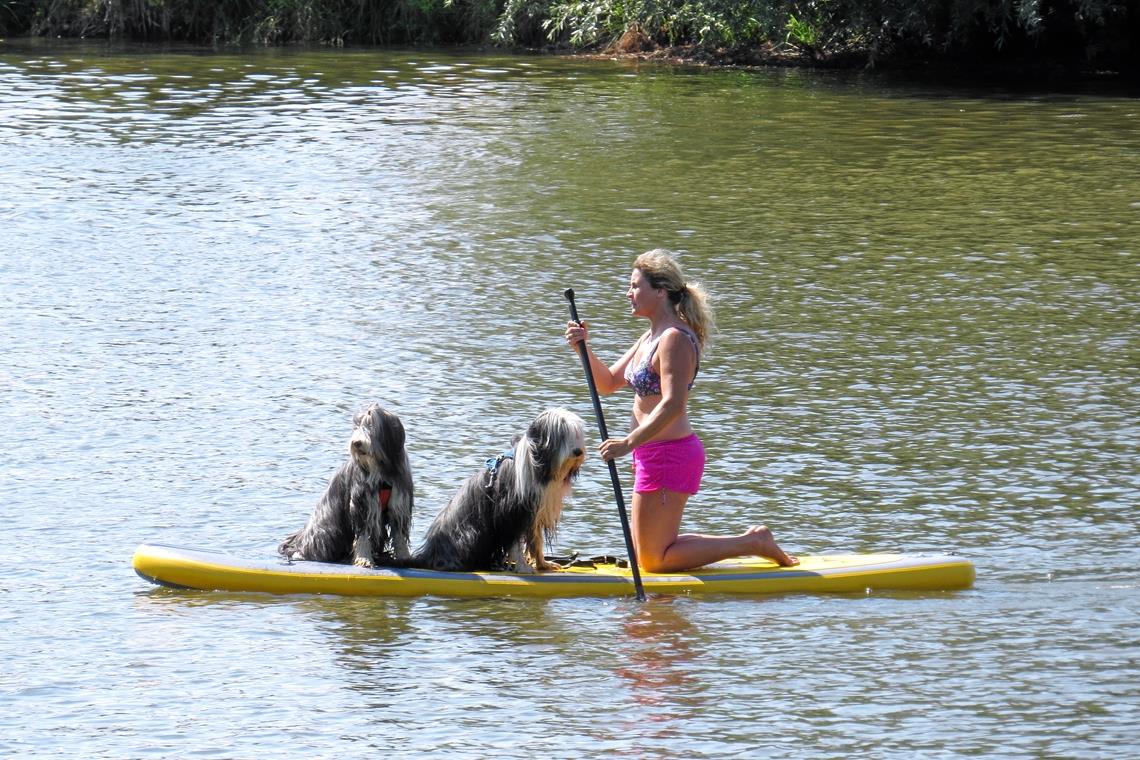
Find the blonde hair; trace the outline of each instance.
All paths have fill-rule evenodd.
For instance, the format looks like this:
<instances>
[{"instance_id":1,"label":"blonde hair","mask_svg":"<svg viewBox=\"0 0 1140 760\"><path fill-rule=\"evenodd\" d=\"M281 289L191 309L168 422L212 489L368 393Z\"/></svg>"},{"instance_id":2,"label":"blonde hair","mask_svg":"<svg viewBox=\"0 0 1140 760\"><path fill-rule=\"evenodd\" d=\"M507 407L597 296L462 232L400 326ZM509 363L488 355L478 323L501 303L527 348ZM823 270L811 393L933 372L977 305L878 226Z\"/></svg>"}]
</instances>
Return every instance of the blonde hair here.
<instances>
[{"instance_id":1,"label":"blonde hair","mask_svg":"<svg viewBox=\"0 0 1140 760\"><path fill-rule=\"evenodd\" d=\"M639 255L632 266L645 276L653 288L666 290L677 314L692 330L696 337L702 352L715 330L715 322L707 291L700 284L686 281L677 261L670 253L662 249L655 249Z\"/></svg>"}]
</instances>

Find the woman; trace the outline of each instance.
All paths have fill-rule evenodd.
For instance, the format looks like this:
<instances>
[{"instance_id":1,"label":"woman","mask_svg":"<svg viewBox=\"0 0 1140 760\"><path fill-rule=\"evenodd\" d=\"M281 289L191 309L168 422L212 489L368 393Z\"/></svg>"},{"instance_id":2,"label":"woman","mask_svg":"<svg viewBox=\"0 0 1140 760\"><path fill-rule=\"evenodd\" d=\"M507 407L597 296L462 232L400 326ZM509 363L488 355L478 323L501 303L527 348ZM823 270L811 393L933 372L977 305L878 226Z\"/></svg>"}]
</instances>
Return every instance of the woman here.
<instances>
[{"instance_id":1,"label":"woman","mask_svg":"<svg viewBox=\"0 0 1140 760\"><path fill-rule=\"evenodd\" d=\"M730 557L761 555L783 566L797 565L798 559L783 552L766 526L755 526L737 536L678 534L683 511L689 497L698 491L706 454L687 417L687 400L698 370L700 354L714 325L706 293L699 285L686 283L677 262L665 251L654 250L636 258L627 293L633 316L649 319L650 327L616 363L608 367L587 348L589 362L598 392L608 395L628 384L635 390L631 429L624 438L609 438L598 447L605 461L632 454L635 477L631 522L634 546L641 567L650 572L671 572L694 568ZM587 324L570 321L565 332L566 342L575 349L580 341L588 340Z\"/></svg>"}]
</instances>

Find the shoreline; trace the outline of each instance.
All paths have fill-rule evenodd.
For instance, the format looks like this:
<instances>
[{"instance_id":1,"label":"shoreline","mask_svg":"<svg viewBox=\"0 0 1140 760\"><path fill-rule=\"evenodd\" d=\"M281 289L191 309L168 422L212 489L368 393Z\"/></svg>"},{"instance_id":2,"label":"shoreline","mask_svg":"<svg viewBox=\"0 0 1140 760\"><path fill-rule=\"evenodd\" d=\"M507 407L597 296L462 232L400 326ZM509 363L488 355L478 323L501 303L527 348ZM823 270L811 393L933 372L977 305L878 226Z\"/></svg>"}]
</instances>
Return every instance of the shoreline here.
<instances>
[{"instance_id":1,"label":"shoreline","mask_svg":"<svg viewBox=\"0 0 1140 760\"><path fill-rule=\"evenodd\" d=\"M997 86L1016 89L1096 87L1124 96L1140 97L1140 70L1101 69L1083 62L1009 57L984 60L940 56L896 55L875 59L866 50L814 56L787 43L769 43L752 48L728 49L707 48L697 45L656 46L648 42L624 38L604 47L578 50L557 46L503 48L486 45L441 45L437 46L312 43L286 43L277 45L214 43L206 41L144 41L103 37L61 37L21 36L0 38L0 48L45 48L83 45L176 51L185 49L223 51L310 49L319 50L430 50L559 58L566 60L603 61L738 71L777 69L876 75L920 83L929 82L967 86Z\"/></svg>"},{"instance_id":2,"label":"shoreline","mask_svg":"<svg viewBox=\"0 0 1140 760\"><path fill-rule=\"evenodd\" d=\"M1120 69L1101 69L1086 63L1021 57L964 60L950 56L924 56L896 55L875 59L866 51L854 51L814 57L787 44L767 44L758 48L731 50L702 48L696 45L623 49L619 43L597 50L578 51L551 49L532 51L537 54L553 54L572 59L628 61L738 70L774 68L826 71L862 71L919 78L952 79L982 83L995 80L1005 84L1020 80L1027 84L1040 84L1047 80L1132 83L1140 85L1140 72Z\"/></svg>"}]
</instances>

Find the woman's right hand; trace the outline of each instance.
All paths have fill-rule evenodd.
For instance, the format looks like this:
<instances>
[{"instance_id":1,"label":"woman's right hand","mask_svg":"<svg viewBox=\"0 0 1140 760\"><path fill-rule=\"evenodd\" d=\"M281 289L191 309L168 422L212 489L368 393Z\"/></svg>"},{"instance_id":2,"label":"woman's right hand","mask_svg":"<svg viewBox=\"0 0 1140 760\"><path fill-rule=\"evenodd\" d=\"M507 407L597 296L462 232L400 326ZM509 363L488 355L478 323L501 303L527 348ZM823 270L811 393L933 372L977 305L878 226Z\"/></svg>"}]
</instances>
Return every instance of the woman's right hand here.
<instances>
[{"instance_id":1,"label":"woman's right hand","mask_svg":"<svg viewBox=\"0 0 1140 760\"><path fill-rule=\"evenodd\" d=\"M584 321L580 323L572 321L568 321L564 336L567 344L573 348L580 342L588 340L588 324Z\"/></svg>"},{"instance_id":2,"label":"woman's right hand","mask_svg":"<svg viewBox=\"0 0 1140 760\"><path fill-rule=\"evenodd\" d=\"M598 450L603 460L607 461L628 455L633 449L626 438L610 438L599 445Z\"/></svg>"}]
</instances>

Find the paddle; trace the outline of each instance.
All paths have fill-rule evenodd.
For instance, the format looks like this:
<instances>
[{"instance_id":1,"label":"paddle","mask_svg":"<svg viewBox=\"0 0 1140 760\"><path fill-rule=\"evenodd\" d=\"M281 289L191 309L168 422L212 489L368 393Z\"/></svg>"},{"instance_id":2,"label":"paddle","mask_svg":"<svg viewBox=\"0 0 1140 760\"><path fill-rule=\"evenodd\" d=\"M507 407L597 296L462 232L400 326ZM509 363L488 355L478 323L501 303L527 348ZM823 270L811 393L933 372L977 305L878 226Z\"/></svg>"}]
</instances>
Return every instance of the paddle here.
<instances>
[{"instance_id":1,"label":"paddle","mask_svg":"<svg viewBox=\"0 0 1140 760\"><path fill-rule=\"evenodd\" d=\"M637 600L644 602L646 598L643 587L616 464L614 460L610 458L608 465L618 511L620 518L634 582ZM579 352L593 404L594 411L602 441L609 439L598 392L592 373L585 340L578 343ZM568 301L571 318L576 324L582 325L577 312L573 290L569 288L564 291L564 296Z\"/></svg>"}]
</instances>

